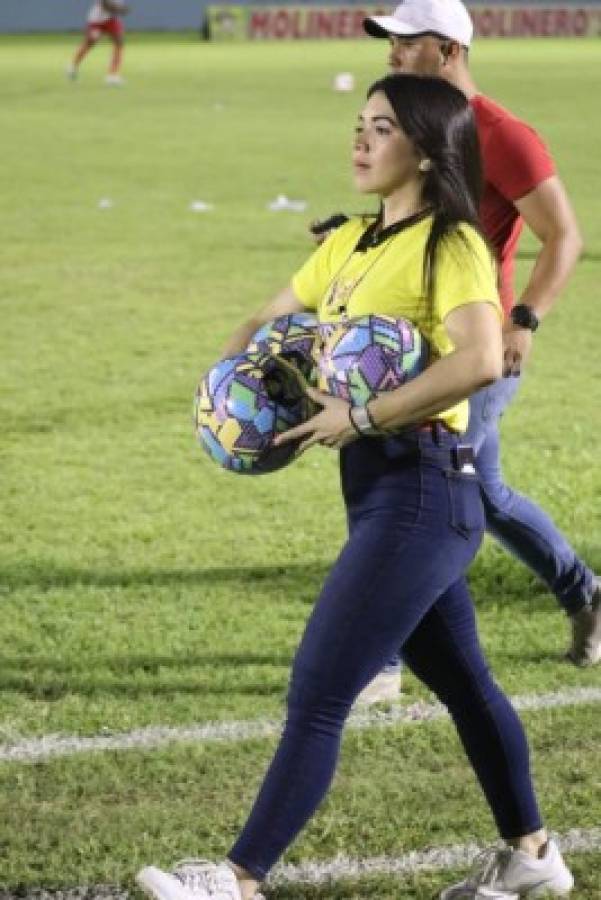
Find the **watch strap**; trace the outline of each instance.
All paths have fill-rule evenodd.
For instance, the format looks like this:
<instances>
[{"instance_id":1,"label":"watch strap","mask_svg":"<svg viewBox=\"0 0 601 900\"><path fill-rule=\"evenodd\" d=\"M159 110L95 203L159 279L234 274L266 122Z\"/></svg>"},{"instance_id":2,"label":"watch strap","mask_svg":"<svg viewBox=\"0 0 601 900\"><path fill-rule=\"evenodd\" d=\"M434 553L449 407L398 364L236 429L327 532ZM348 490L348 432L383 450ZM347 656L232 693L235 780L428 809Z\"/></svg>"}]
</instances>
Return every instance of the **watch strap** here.
<instances>
[{"instance_id":1,"label":"watch strap","mask_svg":"<svg viewBox=\"0 0 601 900\"><path fill-rule=\"evenodd\" d=\"M510 317L513 323L521 327L527 328L533 332L539 327L539 321L538 317L532 308L526 304L520 303L513 307L510 313Z\"/></svg>"},{"instance_id":2,"label":"watch strap","mask_svg":"<svg viewBox=\"0 0 601 900\"><path fill-rule=\"evenodd\" d=\"M367 405L362 405L358 406L349 406L349 418L351 423L359 435L364 436L372 436L380 434L369 412Z\"/></svg>"}]
</instances>

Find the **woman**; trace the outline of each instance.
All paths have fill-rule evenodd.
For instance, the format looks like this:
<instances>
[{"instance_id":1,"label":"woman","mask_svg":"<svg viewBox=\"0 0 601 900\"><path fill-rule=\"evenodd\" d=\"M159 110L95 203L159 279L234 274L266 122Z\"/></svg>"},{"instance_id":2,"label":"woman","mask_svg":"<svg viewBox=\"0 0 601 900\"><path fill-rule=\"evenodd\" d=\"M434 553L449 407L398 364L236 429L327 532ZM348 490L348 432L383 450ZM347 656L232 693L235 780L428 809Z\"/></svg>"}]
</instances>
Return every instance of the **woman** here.
<instances>
[{"instance_id":1,"label":"woman","mask_svg":"<svg viewBox=\"0 0 601 900\"><path fill-rule=\"evenodd\" d=\"M322 245L276 299L235 333L225 350L229 355L242 351L258 326L279 315L312 308L323 321L374 313L410 318L428 338L437 358L420 376L398 389L382 394L362 408L312 390L322 409L313 419L278 438L281 442L301 438L304 450L316 442L341 449L342 488L349 518L349 538L327 580L307 626L293 665L284 733L246 825L223 865L185 864L168 874L150 866L139 873L138 882L149 895L164 900L216 897L247 900L257 896L258 885L318 807L333 778L343 726L355 698L400 645L407 664L448 707L508 849L498 850L463 884L444 890L441 898L512 897L543 887L558 895L568 893L574 883L556 847L543 830L530 776L527 744L520 720L490 675L478 643L465 573L480 544L484 521L470 448L460 445L459 435L467 426L467 396L501 376L501 326L494 265L477 228L479 156L472 115L464 95L440 79L392 75L373 85L359 120L352 160L358 190L381 197L380 214L372 220L349 220ZM485 884L490 893L476 893Z\"/></svg>"}]
</instances>

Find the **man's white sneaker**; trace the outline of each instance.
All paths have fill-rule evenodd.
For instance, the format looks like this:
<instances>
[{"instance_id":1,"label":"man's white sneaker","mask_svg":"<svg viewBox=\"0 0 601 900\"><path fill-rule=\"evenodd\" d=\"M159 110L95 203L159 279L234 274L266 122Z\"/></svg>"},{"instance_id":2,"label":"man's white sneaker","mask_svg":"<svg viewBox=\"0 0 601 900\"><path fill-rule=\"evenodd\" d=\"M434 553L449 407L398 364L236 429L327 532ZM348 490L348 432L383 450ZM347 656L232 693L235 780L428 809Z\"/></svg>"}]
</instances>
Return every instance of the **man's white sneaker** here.
<instances>
[{"instance_id":1,"label":"man's white sneaker","mask_svg":"<svg viewBox=\"0 0 601 900\"><path fill-rule=\"evenodd\" d=\"M71 64L66 68L65 72L67 79L72 81L76 80L78 75L78 71L77 67Z\"/></svg>"},{"instance_id":2,"label":"man's white sneaker","mask_svg":"<svg viewBox=\"0 0 601 900\"><path fill-rule=\"evenodd\" d=\"M184 860L176 864L172 872L166 872L153 866L146 867L139 871L136 877L136 882L145 893L156 900L242 900L239 883L232 869L226 863L214 864L204 860ZM264 900L263 896L257 893L253 900Z\"/></svg>"},{"instance_id":3,"label":"man's white sneaker","mask_svg":"<svg viewBox=\"0 0 601 900\"><path fill-rule=\"evenodd\" d=\"M536 859L521 851L510 848L491 848L485 851L476 858L472 871L466 880L442 891L439 900L521 900L525 898L567 896L573 888L574 880L564 861L555 842L549 839L545 854L542 858Z\"/></svg>"},{"instance_id":4,"label":"man's white sneaker","mask_svg":"<svg viewBox=\"0 0 601 900\"><path fill-rule=\"evenodd\" d=\"M105 83L110 86L124 86L125 82L121 75L115 74L108 74L105 78Z\"/></svg>"},{"instance_id":5,"label":"man's white sneaker","mask_svg":"<svg viewBox=\"0 0 601 900\"><path fill-rule=\"evenodd\" d=\"M384 669L366 686L356 699L355 704L361 706L370 706L378 703L395 702L399 700L401 689L401 668L397 668L388 670Z\"/></svg>"},{"instance_id":6,"label":"man's white sneaker","mask_svg":"<svg viewBox=\"0 0 601 900\"><path fill-rule=\"evenodd\" d=\"M590 604L587 605L570 617L572 629L572 644L566 655L569 660L578 666L584 667L596 665L601 662L601 577L596 576L594 582L594 589Z\"/></svg>"}]
</instances>

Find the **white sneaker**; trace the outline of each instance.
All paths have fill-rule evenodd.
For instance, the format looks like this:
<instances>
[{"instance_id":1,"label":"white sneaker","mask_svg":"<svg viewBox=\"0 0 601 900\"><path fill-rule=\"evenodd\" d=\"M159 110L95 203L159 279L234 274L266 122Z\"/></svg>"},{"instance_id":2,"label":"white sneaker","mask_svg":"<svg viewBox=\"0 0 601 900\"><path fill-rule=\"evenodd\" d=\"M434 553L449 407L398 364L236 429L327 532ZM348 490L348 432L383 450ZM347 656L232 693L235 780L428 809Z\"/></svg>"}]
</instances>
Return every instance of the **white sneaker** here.
<instances>
[{"instance_id":1,"label":"white sneaker","mask_svg":"<svg viewBox=\"0 0 601 900\"><path fill-rule=\"evenodd\" d=\"M401 693L401 668L396 668L388 670L384 669L366 686L356 699L355 704L361 706L370 706L379 703L398 701Z\"/></svg>"},{"instance_id":2,"label":"white sneaker","mask_svg":"<svg viewBox=\"0 0 601 900\"><path fill-rule=\"evenodd\" d=\"M524 898L548 896L567 896L573 887L574 879L564 862L557 845L553 840L549 840L544 858L536 859L522 851L506 848L493 847L485 851L476 858L472 872L465 881L443 890L440 895L440 900L520 900Z\"/></svg>"},{"instance_id":3,"label":"white sneaker","mask_svg":"<svg viewBox=\"0 0 601 900\"><path fill-rule=\"evenodd\" d=\"M78 71L77 67L71 64L66 68L65 73L67 79L72 81L76 80L78 75Z\"/></svg>"},{"instance_id":4,"label":"white sneaker","mask_svg":"<svg viewBox=\"0 0 601 900\"><path fill-rule=\"evenodd\" d=\"M584 667L596 665L601 662L601 576L596 576L594 580L594 590L590 603L571 616L572 634L572 644L566 655L569 660L578 666Z\"/></svg>"},{"instance_id":5,"label":"white sneaker","mask_svg":"<svg viewBox=\"0 0 601 900\"><path fill-rule=\"evenodd\" d=\"M124 86L125 82L121 75L115 74L108 74L105 78L105 84L112 86Z\"/></svg>"},{"instance_id":6,"label":"white sneaker","mask_svg":"<svg viewBox=\"0 0 601 900\"><path fill-rule=\"evenodd\" d=\"M242 900L239 883L233 871L227 864L223 863L217 865L204 860L191 859L178 862L172 872L166 872L153 866L143 868L136 876L136 882L147 895L158 900L212 900ZM253 900L264 900L263 896L257 893Z\"/></svg>"}]
</instances>

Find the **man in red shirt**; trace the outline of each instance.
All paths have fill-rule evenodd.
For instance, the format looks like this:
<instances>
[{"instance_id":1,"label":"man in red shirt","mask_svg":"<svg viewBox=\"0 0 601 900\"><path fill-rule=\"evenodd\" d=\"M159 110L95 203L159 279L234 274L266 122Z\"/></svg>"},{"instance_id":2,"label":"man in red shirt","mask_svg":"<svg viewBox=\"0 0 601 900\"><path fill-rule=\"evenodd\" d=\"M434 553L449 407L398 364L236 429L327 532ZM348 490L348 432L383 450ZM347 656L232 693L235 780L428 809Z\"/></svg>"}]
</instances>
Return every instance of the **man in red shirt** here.
<instances>
[{"instance_id":1,"label":"man in red shirt","mask_svg":"<svg viewBox=\"0 0 601 900\"><path fill-rule=\"evenodd\" d=\"M548 585L570 618L573 638L567 657L577 665L591 665L601 661L601 581L581 560L545 512L527 498L510 489L503 481L499 453L499 419L518 388L519 377L531 350L534 331L557 299L581 252L582 242L574 213L545 144L531 127L478 91L467 65L473 28L469 13L460 0L404 0L391 15L368 17L363 25L370 36L389 39L389 65L395 72L441 76L463 91L472 104L480 140L485 182L481 208L481 225L499 260L502 301L507 317L504 329L505 378L470 399L470 424L466 439L473 445L487 519L487 530L537 574ZM541 246L525 289L515 304L513 281L514 263L518 240L524 221L539 240ZM393 696L399 682L393 667L365 690L364 703ZM384 692L378 690L379 679Z\"/></svg>"},{"instance_id":2,"label":"man in red shirt","mask_svg":"<svg viewBox=\"0 0 601 900\"><path fill-rule=\"evenodd\" d=\"M67 75L70 80L76 80L80 64L89 51L93 48L102 35L108 36L114 46L108 73L105 80L108 85L123 85L123 80L120 74L123 53L124 37L124 26L121 18L128 13L128 7L118 0L98 0L93 4L88 13L84 40L79 47L71 64L67 70Z\"/></svg>"}]
</instances>

